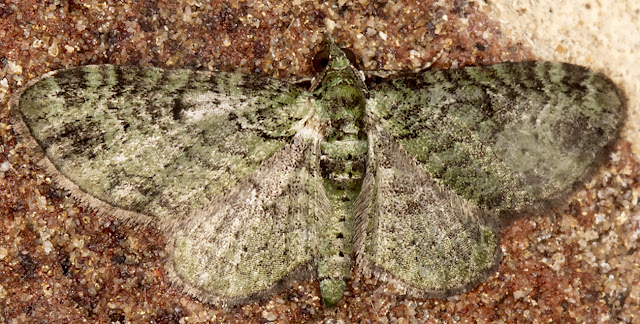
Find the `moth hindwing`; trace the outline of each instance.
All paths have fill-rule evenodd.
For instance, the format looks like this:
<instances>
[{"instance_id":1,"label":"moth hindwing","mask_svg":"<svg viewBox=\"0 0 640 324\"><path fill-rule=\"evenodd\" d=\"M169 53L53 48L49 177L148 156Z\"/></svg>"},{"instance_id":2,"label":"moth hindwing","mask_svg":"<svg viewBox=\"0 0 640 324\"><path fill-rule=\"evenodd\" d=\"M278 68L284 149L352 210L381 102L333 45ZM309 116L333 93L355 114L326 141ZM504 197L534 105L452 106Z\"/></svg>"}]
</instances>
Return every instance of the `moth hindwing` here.
<instances>
[{"instance_id":1,"label":"moth hindwing","mask_svg":"<svg viewBox=\"0 0 640 324\"><path fill-rule=\"evenodd\" d=\"M315 78L312 89L278 80L242 74L103 65L86 66L51 72L20 90L9 101L16 130L44 168L81 203L98 211L98 216L109 214L159 227L169 238L167 268L173 281L203 301L231 305L263 297L280 289L293 279L318 278L325 307L340 301L354 263L360 272L374 274L417 296L443 297L469 290L494 273L500 258L498 226L508 217L543 205L566 193L605 156L616 138L625 113L625 98L606 76L572 64L544 62L509 63L444 71L427 71L365 82L345 53L329 39L326 66Z\"/></svg>"}]
</instances>

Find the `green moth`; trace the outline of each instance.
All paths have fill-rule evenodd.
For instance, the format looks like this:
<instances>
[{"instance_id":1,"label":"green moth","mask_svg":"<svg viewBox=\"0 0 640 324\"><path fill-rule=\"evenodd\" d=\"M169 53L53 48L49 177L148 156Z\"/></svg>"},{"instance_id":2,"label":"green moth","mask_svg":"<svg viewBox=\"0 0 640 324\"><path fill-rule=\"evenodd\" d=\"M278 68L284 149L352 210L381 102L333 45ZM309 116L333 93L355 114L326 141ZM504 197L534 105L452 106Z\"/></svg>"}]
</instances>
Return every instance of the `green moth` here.
<instances>
[{"instance_id":1,"label":"green moth","mask_svg":"<svg viewBox=\"0 0 640 324\"><path fill-rule=\"evenodd\" d=\"M309 86L245 74L200 72L131 66L94 65L54 71L28 84L9 101L15 128L47 172L85 206L127 220L158 227L169 237L167 267L173 282L203 301L227 305L258 299L285 287L293 279L318 278L325 307L332 307L341 299L353 267L399 286L415 297L444 297L471 289L496 271L501 256L499 228L507 219L546 205L567 193L605 158L618 135L625 113L625 97L608 77L576 65L546 62L526 62L368 78L351 63L349 55L328 39L326 52L318 58L321 69Z\"/></svg>"}]
</instances>

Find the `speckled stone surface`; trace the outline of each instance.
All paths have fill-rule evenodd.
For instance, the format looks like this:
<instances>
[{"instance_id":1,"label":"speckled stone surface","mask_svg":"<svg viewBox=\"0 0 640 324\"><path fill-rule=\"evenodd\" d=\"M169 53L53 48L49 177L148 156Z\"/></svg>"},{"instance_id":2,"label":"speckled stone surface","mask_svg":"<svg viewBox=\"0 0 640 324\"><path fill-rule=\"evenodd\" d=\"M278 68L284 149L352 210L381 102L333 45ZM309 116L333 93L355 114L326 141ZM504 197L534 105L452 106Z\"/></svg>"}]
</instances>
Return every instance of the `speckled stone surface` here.
<instances>
[{"instance_id":1,"label":"speckled stone surface","mask_svg":"<svg viewBox=\"0 0 640 324\"><path fill-rule=\"evenodd\" d=\"M407 298L390 285L357 275L348 284L347 294L335 310L322 311L317 282L304 282L263 301L227 309L201 303L171 286L162 266L166 239L149 228L142 228L107 217L99 218L91 210L82 210L37 167L12 132L6 103L9 96L19 85L43 73L66 66L100 63L133 64L244 72L278 77L309 76L311 59L327 30L340 44L353 49L365 69L405 70L422 66L443 48L443 55L433 68L446 68L548 57L537 53L536 44L523 38L507 38L498 24L512 1L483 2L458 0L385 2L368 0L327 2L295 0L286 2L264 1L229 2L184 0L176 1L9 0L0 3L0 284L0 322L15 323L51 322L60 323L290 323L315 322L404 323L459 322L499 323L532 322L577 323L640 322L640 274L638 240L640 233L640 168L632 152L634 145L623 139L612 155L611 162L557 208L516 221L502 233L503 262L495 275L471 292L443 300ZM598 68L612 57L600 54L583 63ZM612 76L630 89L624 78L613 72ZM632 98L631 110L638 109ZM534 14L525 10L521 15Z\"/></svg>"}]
</instances>

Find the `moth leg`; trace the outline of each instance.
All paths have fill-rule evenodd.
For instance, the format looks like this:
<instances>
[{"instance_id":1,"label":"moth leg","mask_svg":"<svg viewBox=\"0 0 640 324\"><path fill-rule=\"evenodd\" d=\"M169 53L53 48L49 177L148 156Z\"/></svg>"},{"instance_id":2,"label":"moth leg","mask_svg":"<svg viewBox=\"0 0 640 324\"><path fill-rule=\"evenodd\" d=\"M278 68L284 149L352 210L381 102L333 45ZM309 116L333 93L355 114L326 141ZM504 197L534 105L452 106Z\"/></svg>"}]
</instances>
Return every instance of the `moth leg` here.
<instances>
[{"instance_id":1,"label":"moth leg","mask_svg":"<svg viewBox=\"0 0 640 324\"><path fill-rule=\"evenodd\" d=\"M366 79L375 78L385 79L392 78L397 75L400 75L410 73L418 73L422 71L426 70L431 67L434 63L440 59L444 52L444 49L441 49L430 61L426 63L419 67L408 70L404 70L400 71L396 70L368 70L362 71Z\"/></svg>"}]
</instances>

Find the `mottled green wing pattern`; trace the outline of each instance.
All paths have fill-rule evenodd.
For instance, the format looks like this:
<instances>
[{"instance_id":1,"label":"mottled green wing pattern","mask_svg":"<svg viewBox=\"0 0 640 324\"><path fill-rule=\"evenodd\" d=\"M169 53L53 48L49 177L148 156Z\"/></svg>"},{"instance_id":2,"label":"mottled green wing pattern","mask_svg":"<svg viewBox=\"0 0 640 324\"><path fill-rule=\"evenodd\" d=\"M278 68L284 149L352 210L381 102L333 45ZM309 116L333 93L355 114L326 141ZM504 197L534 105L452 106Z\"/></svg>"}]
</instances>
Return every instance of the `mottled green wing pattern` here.
<instances>
[{"instance_id":1,"label":"mottled green wing pattern","mask_svg":"<svg viewBox=\"0 0 640 324\"><path fill-rule=\"evenodd\" d=\"M575 65L549 62L523 62L441 71L428 71L370 85L369 111L399 143L410 154L434 177L459 194L482 207L502 213L521 212L532 206L558 197L573 186L607 150L603 149L616 139L624 113L624 98L613 82L603 75Z\"/></svg>"},{"instance_id":2,"label":"mottled green wing pattern","mask_svg":"<svg viewBox=\"0 0 640 324\"><path fill-rule=\"evenodd\" d=\"M413 158L400 148L398 143L385 131L373 125L368 133L369 144L369 154L366 177L357 204L356 251L358 263L364 273L374 273L378 277L395 283L415 296L444 297L467 290L484 280L495 271L500 261L499 236L493 223L495 217L435 181L430 176Z\"/></svg>"},{"instance_id":3,"label":"mottled green wing pattern","mask_svg":"<svg viewBox=\"0 0 640 324\"><path fill-rule=\"evenodd\" d=\"M353 250L361 270L399 285L414 296L444 297L470 289L495 271L500 259L498 228L510 216L563 196L602 159L616 138L625 113L624 96L607 77L575 65L544 62L512 63L410 74L391 79L368 81L369 91L347 55L329 38L328 63L307 91L284 81L249 75L160 69L147 67L86 66L52 72L27 85L11 98L10 105L16 130L53 178L86 206L140 223L155 223L169 239L167 264L172 281L202 300L229 305L266 296L296 278L318 277L325 307L333 307L342 296L351 272Z\"/></svg>"},{"instance_id":4,"label":"mottled green wing pattern","mask_svg":"<svg viewBox=\"0 0 640 324\"><path fill-rule=\"evenodd\" d=\"M123 210L163 220L187 215L232 189L290 140L311 112L304 91L288 83L272 79L235 74L198 72L187 70L167 70L152 68L101 65L80 67L57 71L44 77L14 97L12 111L22 133L30 133L42 150L42 159L50 161L66 179L57 179L68 187L78 186L81 200L98 199Z\"/></svg>"},{"instance_id":5,"label":"mottled green wing pattern","mask_svg":"<svg viewBox=\"0 0 640 324\"><path fill-rule=\"evenodd\" d=\"M315 260L317 255L318 241L317 227L319 218L325 218L330 209L321 188L321 180L317 176L317 136L305 137L303 131L289 144L269 159L252 175L233 189L229 194L214 201L212 205L194 213L191 218L183 222L174 235L172 259L169 265L172 277L192 294L206 301L221 302L230 305L264 296L276 290L290 279L315 276Z\"/></svg>"}]
</instances>

